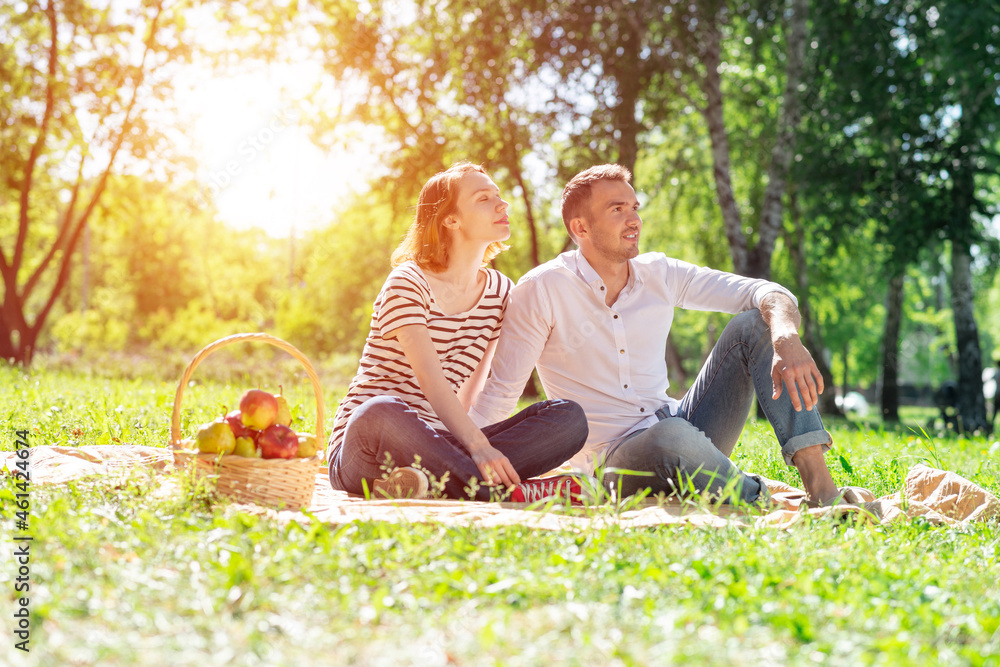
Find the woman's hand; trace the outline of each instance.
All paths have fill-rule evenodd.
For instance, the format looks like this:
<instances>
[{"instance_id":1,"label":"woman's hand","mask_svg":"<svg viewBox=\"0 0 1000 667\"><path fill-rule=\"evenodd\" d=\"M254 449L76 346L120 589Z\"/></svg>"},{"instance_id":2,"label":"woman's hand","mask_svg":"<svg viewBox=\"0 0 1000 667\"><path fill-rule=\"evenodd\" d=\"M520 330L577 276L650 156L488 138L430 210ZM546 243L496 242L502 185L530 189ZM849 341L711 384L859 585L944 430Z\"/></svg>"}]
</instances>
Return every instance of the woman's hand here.
<instances>
[{"instance_id":1,"label":"woman's hand","mask_svg":"<svg viewBox=\"0 0 1000 667\"><path fill-rule=\"evenodd\" d=\"M510 461L500 452L493 447L481 429L474 424L455 392L445 378L440 362L426 327L421 325L407 325L392 332L397 338L414 372L417 382L428 401L449 432L468 450L484 481L489 485L501 484L510 487L520 483L519 477Z\"/></svg>"},{"instance_id":2,"label":"woman's hand","mask_svg":"<svg viewBox=\"0 0 1000 667\"><path fill-rule=\"evenodd\" d=\"M468 445L470 455L477 466L485 483L490 486L502 483L507 489L520 483L519 477L513 466L505 455L491 446L485 435L480 431L481 438L476 438L475 442Z\"/></svg>"}]
</instances>

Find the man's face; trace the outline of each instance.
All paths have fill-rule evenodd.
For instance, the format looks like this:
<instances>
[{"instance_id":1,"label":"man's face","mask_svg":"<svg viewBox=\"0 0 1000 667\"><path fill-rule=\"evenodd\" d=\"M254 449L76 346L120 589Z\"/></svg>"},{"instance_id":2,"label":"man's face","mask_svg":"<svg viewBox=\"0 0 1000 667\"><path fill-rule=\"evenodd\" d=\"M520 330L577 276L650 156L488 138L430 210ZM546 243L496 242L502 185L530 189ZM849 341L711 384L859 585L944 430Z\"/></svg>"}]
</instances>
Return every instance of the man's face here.
<instances>
[{"instance_id":1,"label":"man's face","mask_svg":"<svg viewBox=\"0 0 1000 667\"><path fill-rule=\"evenodd\" d=\"M604 180L596 182L592 187L589 214L582 220L584 231L579 235L578 242L586 257L592 256L614 263L621 263L638 256L638 244L642 221L638 213L639 203L633 188L628 183L621 181Z\"/></svg>"}]
</instances>

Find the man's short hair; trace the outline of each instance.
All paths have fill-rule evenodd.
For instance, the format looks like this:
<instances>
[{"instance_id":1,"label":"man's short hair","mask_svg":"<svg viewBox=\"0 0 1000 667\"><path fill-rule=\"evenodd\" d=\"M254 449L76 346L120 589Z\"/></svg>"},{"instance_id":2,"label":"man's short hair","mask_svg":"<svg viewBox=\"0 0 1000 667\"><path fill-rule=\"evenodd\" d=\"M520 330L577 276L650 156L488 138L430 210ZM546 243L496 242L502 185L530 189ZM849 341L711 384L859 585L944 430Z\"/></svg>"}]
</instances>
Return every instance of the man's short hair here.
<instances>
[{"instance_id":1,"label":"man's short hair","mask_svg":"<svg viewBox=\"0 0 1000 667\"><path fill-rule=\"evenodd\" d=\"M591 200L593 184L602 180L621 181L630 184L632 176L630 170L623 166L616 164L605 164L591 167L579 173L568 182L563 191L561 201L561 212L564 224L571 238L575 241L569 224L572 219L586 216Z\"/></svg>"}]
</instances>

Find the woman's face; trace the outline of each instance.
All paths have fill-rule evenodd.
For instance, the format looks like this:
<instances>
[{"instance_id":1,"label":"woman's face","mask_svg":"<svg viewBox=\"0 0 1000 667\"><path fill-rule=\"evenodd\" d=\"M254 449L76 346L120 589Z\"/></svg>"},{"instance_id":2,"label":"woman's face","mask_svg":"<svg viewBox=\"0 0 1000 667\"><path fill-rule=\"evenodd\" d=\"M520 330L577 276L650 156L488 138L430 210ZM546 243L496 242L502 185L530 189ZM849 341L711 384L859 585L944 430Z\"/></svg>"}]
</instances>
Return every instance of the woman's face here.
<instances>
[{"instance_id":1,"label":"woman's face","mask_svg":"<svg viewBox=\"0 0 1000 667\"><path fill-rule=\"evenodd\" d=\"M475 241L486 241L490 243L509 239L510 233L507 211L510 205L501 198L499 189L488 175L478 172L469 172L460 179L456 210L449 216L458 223L453 232L463 238Z\"/></svg>"}]
</instances>

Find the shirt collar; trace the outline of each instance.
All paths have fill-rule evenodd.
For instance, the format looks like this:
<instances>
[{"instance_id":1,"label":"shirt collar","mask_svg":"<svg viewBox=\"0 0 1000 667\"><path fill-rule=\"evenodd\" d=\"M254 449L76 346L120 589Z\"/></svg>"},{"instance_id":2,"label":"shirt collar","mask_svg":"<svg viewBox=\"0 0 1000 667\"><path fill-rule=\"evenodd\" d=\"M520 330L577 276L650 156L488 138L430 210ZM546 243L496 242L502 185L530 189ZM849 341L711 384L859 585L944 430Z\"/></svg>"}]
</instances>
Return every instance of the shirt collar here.
<instances>
[{"instance_id":1,"label":"shirt collar","mask_svg":"<svg viewBox=\"0 0 1000 667\"><path fill-rule=\"evenodd\" d=\"M589 263L581 251L578 249L574 251L576 255L577 273L587 283L592 286L603 284L603 280L596 271Z\"/></svg>"},{"instance_id":2,"label":"shirt collar","mask_svg":"<svg viewBox=\"0 0 1000 667\"><path fill-rule=\"evenodd\" d=\"M576 271L579 276L592 287L603 284L603 280L596 271L589 263L580 250L576 249L574 253L576 257ZM629 292L637 285L642 285L642 279L638 272L634 259L628 260L629 270L629 277L623 295Z\"/></svg>"}]
</instances>

